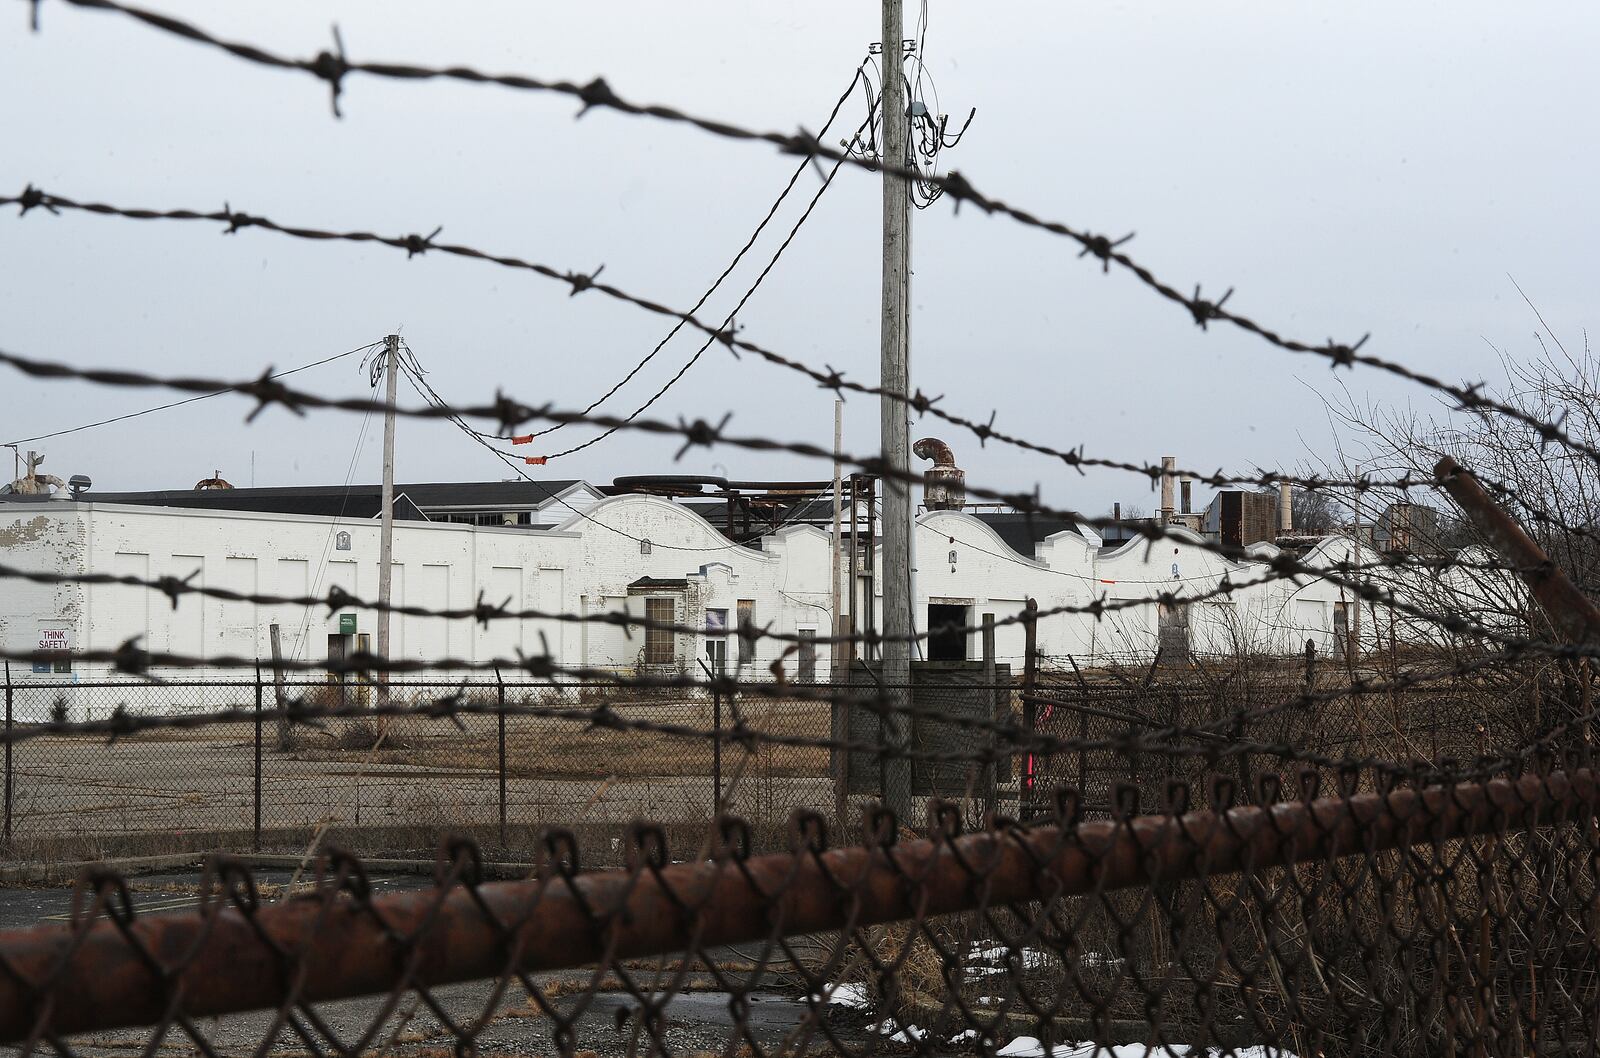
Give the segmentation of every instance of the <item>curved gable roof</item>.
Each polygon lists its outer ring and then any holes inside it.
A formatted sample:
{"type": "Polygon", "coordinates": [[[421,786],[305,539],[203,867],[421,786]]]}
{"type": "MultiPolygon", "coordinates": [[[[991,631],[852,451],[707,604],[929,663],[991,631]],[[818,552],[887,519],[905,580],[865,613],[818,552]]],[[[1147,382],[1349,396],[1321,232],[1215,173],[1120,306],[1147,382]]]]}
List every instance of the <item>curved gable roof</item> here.
{"type": "Polygon", "coordinates": [[[689,508],[661,497],[632,493],[608,497],[596,502],[583,512],[574,515],[556,526],[556,531],[618,533],[633,537],[640,535],[633,527],[615,524],[615,520],[606,518],[606,512],[628,507],[643,505],[671,511],[688,526],[697,527],[706,539],[706,547],[681,547],[651,538],[652,547],[704,554],[713,551],[761,560],[770,563],[778,561],[776,557],[731,541],[704,518],[689,508]]]}
{"type": "Polygon", "coordinates": [[[1209,542],[1200,534],[1180,525],[1170,524],[1165,527],[1165,536],[1153,541],[1142,536],[1137,536],[1125,542],[1108,553],[1097,555],[1097,563],[1119,563],[1135,549],[1158,545],[1165,540],[1188,545],[1200,545],[1204,553],[1221,564],[1226,572],[1247,569],[1250,563],[1237,561],[1211,550],[1206,546],[1209,542]]]}
{"type": "Polygon", "coordinates": [[[1000,550],[992,552],[998,557],[1021,562],[1033,567],[1040,568],[1045,566],[1032,555],[1025,555],[1015,549],[1005,538],[986,522],[964,512],[949,510],[927,511],[916,519],[918,526],[934,530],[936,521],[950,519],[958,521],[962,526],[975,528],[1000,550]]]}

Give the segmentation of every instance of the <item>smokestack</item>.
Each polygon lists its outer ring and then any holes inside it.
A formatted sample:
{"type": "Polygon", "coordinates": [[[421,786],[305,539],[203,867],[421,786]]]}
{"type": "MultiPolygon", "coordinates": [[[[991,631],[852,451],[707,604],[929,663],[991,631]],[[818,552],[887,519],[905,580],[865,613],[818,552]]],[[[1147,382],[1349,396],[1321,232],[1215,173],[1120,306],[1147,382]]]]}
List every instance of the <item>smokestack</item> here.
{"type": "Polygon", "coordinates": [[[1176,457],[1172,456],[1163,456],[1161,462],[1162,466],[1161,489],[1161,519],[1162,525],[1170,522],[1175,509],[1174,502],[1174,489],[1176,457]]]}
{"type": "Polygon", "coordinates": [[[1192,480],[1186,477],[1180,481],[1181,495],[1181,513],[1188,515],[1192,512],[1192,480]]]}
{"type": "Polygon", "coordinates": [[[1290,535],[1293,531],[1293,517],[1292,486],[1287,483],[1280,483],[1279,490],[1279,527],[1280,535],[1290,535]]]}
{"type": "Polygon", "coordinates": [[[1113,507],[1113,521],[1120,522],[1122,517],[1121,506],[1120,502],[1114,502],[1113,507]]]}

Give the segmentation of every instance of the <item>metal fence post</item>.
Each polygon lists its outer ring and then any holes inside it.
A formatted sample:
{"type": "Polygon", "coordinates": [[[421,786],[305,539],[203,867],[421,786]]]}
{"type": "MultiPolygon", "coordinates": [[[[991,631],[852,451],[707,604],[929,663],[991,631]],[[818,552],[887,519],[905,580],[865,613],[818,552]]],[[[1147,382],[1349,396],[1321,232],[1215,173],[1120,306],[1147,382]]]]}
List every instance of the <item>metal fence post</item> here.
{"type": "Polygon", "coordinates": [[[1029,741],[1025,754],[1025,761],[1021,782],[1019,814],[1022,819],[1029,819],[1032,814],[1035,777],[1035,760],[1034,743],[1036,734],[1037,716],[1035,697],[1037,680],[1037,622],[1038,602],[1030,596],[1026,601],[1023,616],[1024,635],[1023,724],[1025,736],[1029,741]]]}
{"type": "Polygon", "coordinates": [[[722,700],[719,686],[713,683],[713,745],[714,815],[721,812],[722,807],[721,729],[722,723],[722,700]]]}
{"type": "Polygon", "coordinates": [[[292,747],[292,735],[287,711],[279,625],[273,622],[270,626],[270,639],[274,669],[275,703],[278,712],[277,721],[277,749],[281,752],[288,752],[292,747]]]}
{"type": "Polygon", "coordinates": [[[6,738],[4,753],[4,840],[8,851],[11,842],[13,826],[13,778],[12,759],[13,747],[11,738],[13,726],[13,689],[9,659],[4,666],[5,690],[5,734],[6,738]]]}
{"type": "Polygon", "coordinates": [[[497,763],[498,779],[498,835],[501,848],[507,847],[507,774],[506,751],[506,689],[500,670],[496,667],[495,672],[497,683],[498,755],[497,763]]]}
{"type": "MultiPolygon", "coordinates": [[[[1000,697],[997,686],[996,663],[996,632],[995,619],[993,613],[984,613],[981,620],[982,676],[990,701],[987,720],[997,723],[1002,723],[1000,697]]],[[[980,776],[986,818],[992,817],[998,809],[998,765],[992,760],[983,766],[980,776]]],[[[992,732],[989,737],[991,748],[998,750],[997,734],[992,732]]]]}
{"type": "Polygon", "coordinates": [[[260,661],[258,657],[255,672],[254,721],[254,790],[252,844],[253,850],[259,852],[261,848],[262,816],[262,789],[263,681],[260,661]]]}
{"type": "Polygon", "coordinates": [[[704,658],[698,661],[701,671],[705,674],[712,693],[713,703],[712,731],[713,817],[722,811],[721,744],[721,725],[722,707],[719,678],[720,674],[712,671],[704,658]]]}

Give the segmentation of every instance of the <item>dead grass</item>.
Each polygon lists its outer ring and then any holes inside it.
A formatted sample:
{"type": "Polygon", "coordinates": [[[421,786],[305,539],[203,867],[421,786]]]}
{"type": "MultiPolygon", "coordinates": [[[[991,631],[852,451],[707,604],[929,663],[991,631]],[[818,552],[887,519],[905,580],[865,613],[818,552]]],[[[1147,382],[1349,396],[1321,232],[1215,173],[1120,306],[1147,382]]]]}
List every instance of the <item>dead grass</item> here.
{"type": "MultiPolygon", "coordinates": [[[[506,769],[508,777],[569,779],[707,777],[713,769],[712,706],[706,703],[677,701],[637,705],[613,705],[612,711],[631,721],[669,725],[686,730],[684,734],[646,730],[593,728],[587,711],[575,707],[571,717],[510,717],[507,724],[506,769]]],[[[308,742],[301,756],[314,760],[370,760],[372,764],[464,772],[494,772],[499,765],[495,718],[471,717],[464,730],[450,722],[408,719],[391,723],[381,744],[374,749],[377,732],[365,731],[320,745],[308,742]]],[[[724,775],[733,773],[743,757],[754,757],[746,767],[773,777],[826,777],[830,753],[824,746],[775,746],[767,743],[754,753],[729,738],[722,745],[724,775]]],[[[768,735],[826,740],[830,734],[830,711],[826,702],[755,702],[744,708],[746,728],[768,735]]],[[[732,727],[731,710],[724,710],[724,730],[732,727]]]]}

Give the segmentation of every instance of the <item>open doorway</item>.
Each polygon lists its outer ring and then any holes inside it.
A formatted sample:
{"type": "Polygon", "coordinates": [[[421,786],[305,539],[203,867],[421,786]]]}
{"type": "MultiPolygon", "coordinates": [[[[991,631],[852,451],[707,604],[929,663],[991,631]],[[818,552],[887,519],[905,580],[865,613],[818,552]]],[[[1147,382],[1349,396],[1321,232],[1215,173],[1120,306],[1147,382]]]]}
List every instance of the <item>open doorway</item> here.
{"type": "Polygon", "coordinates": [[[968,624],[969,606],[953,604],[928,604],[928,660],[934,662],[961,662],[967,660],[967,648],[965,628],[968,624]]]}

